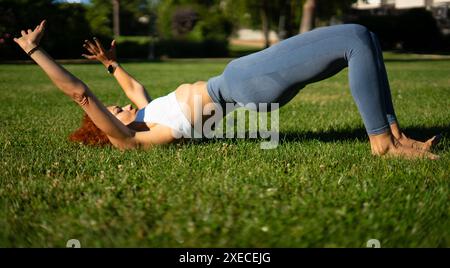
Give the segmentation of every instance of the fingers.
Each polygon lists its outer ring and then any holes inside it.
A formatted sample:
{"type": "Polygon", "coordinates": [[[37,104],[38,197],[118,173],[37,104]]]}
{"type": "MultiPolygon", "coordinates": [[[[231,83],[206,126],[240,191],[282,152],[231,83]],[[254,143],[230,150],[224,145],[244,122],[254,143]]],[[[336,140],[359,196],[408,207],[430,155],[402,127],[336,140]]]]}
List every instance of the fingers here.
{"type": "Polygon", "coordinates": [[[100,50],[101,51],[105,51],[105,50],[99,40],[95,37],[93,38],[97,46],[100,50]]]}
{"type": "Polygon", "coordinates": [[[46,20],[43,20],[40,24],[39,26],[40,30],[44,30],[47,22],[46,20]]]}
{"type": "Polygon", "coordinates": [[[434,146],[438,144],[441,140],[442,139],[442,135],[440,134],[436,135],[434,138],[433,136],[432,145],[434,146]]]}
{"type": "Polygon", "coordinates": [[[17,43],[18,43],[19,38],[18,40],[18,38],[13,38],[13,41],[17,43]]]}
{"type": "Polygon", "coordinates": [[[432,153],[426,152],[425,155],[426,158],[433,160],[438,160],[440,159],[439,155],[437,155],[432,153]]]}
{"type": "Polygon", "coordinates": [[[111,43],[111,46],[108,52],[111,53],[113,54],[111,55],[115,55],[116,43],[114,39],[111,43]]]}
{"type": "Polygon", "coordinates": [[[37,27],[36,25],[35,31],[39,31],[42,32],[45,30],[46,20],[43,20],[37,27]]]}
{"type": "Polygon", "coordinates": [[[85,40],[85,44],[90,52],[93,54],[98,54],[100,52],[98,47],[96,47],[93,43],[88,40],[85,40]]]}
{"type": "Polygon", "coordinates": [[[82,56],[90,60],[92,60],[96,59],[96,56],[92,55],[82,54],[82,56]]]}
{"type": "Polygon", "coordinates": [[[99,52],[96,46],[89,41],[90,40],[85,40],[84,46],[90,53],[94,54],[98,54],[99,52]]]}
{"type": "Polygon", "coordinates": [[[430,148],[435,147],[440,141],[442,137],[440,134],[438,135],[437,135],[433,137],[425,142],[429,147],[430,148]]]}
{"type": "Polygon", "coordinates": [[[22,30],[21,31],[22,36],[26,36],[25,35],[33,33],[34,32],[30,29],[26,30],[28,31],[22,30]]]}
{"type": "Polygon", "coordinates": [[[97,51],[96,47],[92,44],[93,43],[88,40],[83,41],[85,42],[84,44],[88,49],[88,50],[96,52],[97,51]]]}
{"type": "Polygon", "coordinates": [[[83,46],[87,51],[88,49],[88,53],[89,52],[94,55],[95,55],[98,53],[92,49],[86,42],[84,45],[83,43],[83,46]]]}

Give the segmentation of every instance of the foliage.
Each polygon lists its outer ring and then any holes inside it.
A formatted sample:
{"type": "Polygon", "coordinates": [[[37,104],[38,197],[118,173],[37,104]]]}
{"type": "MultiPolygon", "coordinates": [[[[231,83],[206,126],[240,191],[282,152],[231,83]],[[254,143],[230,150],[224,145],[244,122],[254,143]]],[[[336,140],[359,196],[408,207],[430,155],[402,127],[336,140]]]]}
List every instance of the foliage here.
{"type": "Polygon", "coordinates": [[[324,20],[328,21],[329,19],[333,17],[342,19],[346,12],[350,9],[352,4],[358,1],[356,0],[315,0],[317,1],[316,12],[317,16],[320,20],[324,20]]]}
{"type": "MultiPolygon", "coordinates": [[[[43,17],[48,19],[47,33],[42,42],[44,48],[53,56],[57,58],[81,58],[83,40],[95,36],[107,43],[112,39],[112,5],[110,0],[94,0],[88,5],[56,3],[51,0],[38,0],[34,1],[24,0],[19,1],[7,0],[0,0],[0,12],[5,15],[0,17],[0,59],[27,59],[26,55],[22,52],[12,40],[13,36],[20,34],[20,30],[36,25],[43,17]]],[[[155,16],[155,1],[149,0],[135,0],[131,1],[121,1],[121,32],[125,35],[130,34],[153,35],[152,26],[155,16]],[[140,17],[149,16],[148,21],[144,23],[140,22],[140,17]]],[[[146,53],[139,57],[146,57],[146,53]]]]}
{"type": "Polygon", "coordinates": [[[172,31],[175,36],[183,36],[187,34],[193,30],[199,18],[198,17],[198,13],[194,10],[190,8],[180,8],[175,10],[173,14],[171,19],[172,21],[172,31]]]}
{"type": "Polygon", "coordinates": [[[108,37],[113,37],[112,26],[112,7],[111,0],[91,0],[91,4],[88,9],[86,16],[90,24],[90,26],[93,30],[93,34],[101,38],[108,37]]]}
{"type": "Polygon", "coordinates": [[[201,41],[178,39],[161,39],[146,37],[132,37],[128,36],[118,38],[117,43],[117,53],[120,58],[129,59],[145,58],[149,53],[150,45],[153,45],[154,53],[154,57],[159,58],[163,57],[178,58],[197,58],[220,57],[228,57],[228,43],[221,40],[215,40],[213,39],[201,41]]]}
{"type": "MultiPolygon", "coordinates": [[[[148,35],[150,26],[146,23],[142,23],[138,20],[144,16],[152,16],[153,15],[154,4],[152,0],[129,0],[125,1],[120,1],[120,29],[122,35],[148,35]]],[[[92,0],[88,7],[87,17],[94,32],[97,36],[112,38],[113,34],[112,29],[113,20],[112,22],[112,0],[92,0]]]]}
{"type": "MultiPolygon", "coordinates": [[[[184,55],[209,55],[222,56],[229,54],[223,50],[228,47],[228,39],[233,32],[241,27],[262,28],[262,12],[268,27],[267,30],[275,30],[282,39],[298,33],[304,0],[178,0],[130,0],[120,2],[120,20],[121,36],[149,36],[156,40],[154,45],[162,54],[179,55],[184,51],[178,46],[188,46],[190,52],[184,55]],[[215,51],[201,53],[200,50],[207,48],[215,51]],[[164,49],[165,45],[172,49],[164,49]],[[181,49],[176,52],[167,52],[181,49]]],[[[25,55],[12,41],[12,37],[18,35],[20,30],[35,25],[43,18],[47,18],[49,22],[48,32],[43,41],[48,51],[57,58],[79,58],[82,50],[81,45],[83,40],[95,36],[107,43],[112,39],[112,0],[91,0],[88,5],[62,3],[51,0],[0,0],[0,60],[11,59],[27,59],[25,55]]],[[[440,33],[433,18],[429,12],[422,10],[412,10],[400,16],[364,17],[349,22],[359,23],[367,26],[379,35],[384,48],[394,49],[400,43],[404,49],[414,51],[426,51],[441,50],[450,44],[440,33]]],[[[317,27],[329,24],[330,17],[341,19],[355,0],[317,0],[317,27]]],[[[129,39],[123,46],[131,48],[124,55],[136,55],[136,51],[146,51],[148,44],[132,44],[129,39]]],[[[146,58],[147,52],[140,57],[146,58]]]]}
{"type": "Polygon", "coordinates": [[[26,58],[24,54],[13,41],[12,37],[20,36],[20,30],[36,26],[43,18],[47,18],[48,22],[47,32],[42,41],[44,47],[55,57],[62,57],[66,58],[77,57],[81,54],[81,47],[83,40],[90,36],[91,30],[85,16],[86,11],[84,5],[76,4],[54,3],[49,0],[23,1],[18,1],[0,0],[0,12],[6,16],[0,16],[0,35],[8,34],[9,38],[5,40],[4,44],[0,44],[0,58],[5,59],[26,58]]]}
{"type": "MultiPolygon", "coordinates": [[[[227,15],[231,17],[235,23],[235,28],[244,27],[259,29],[261,28],[261,16],[260,11],[263,7],[267,10],[270,23],[269,23],[272,29],[276,29],[278,23],[280,12],[281,7],[285,0],[276,0],[272,1],[266,0],[262,1],[258,0],[247,0],[239,1],[227,0],[224,5],[227,15]]],[[[294,4],[299,1],[290,1],[294,4]]]]}
{"type": "Polygon", "coordinates": [[[442,43],[442,38],[440,30],[437,25],[437,23],[431,12],[424,9],[412,9],[399,16],[398,33],[403,44],[403,48],[408,51],[416,51],[420,50],[431,51],[438,49],[442,43]]]}
{"type": "Polygon", "coordinates": [[[435,20],[430,12],[424,9],[411,9],[399,15],[373,16],[362,16],[356,19],[355,19],[346,22],[358,23],[364,25],[377,34],[380,39],[384,49],[398,49],[399,47],[407,51],[428,52],[443,50],[446,44],[438,27],[435,20]]]}
{"type": "Polygon", "coordinates": [[[158,25],[160,36],[164,39],[185,39],[197,41],[215,40],[225,42],[232,31],[232,22],[224,13],[218,4],[219,0],[213,1],[198,0],[196,1],[174,0],[162,1],[158,7],[158,25]]]}
{"type": "MultiPolygon", "coordinates": [[[[274,30],[280,34],[280,31],[286,31],[289,36],[297,34],[302,16],[304,0],[245,0],[239,1],[225,0],[224,5],[227,15],[230,16],[235,23],[234,28],[244,27],[248,27],[256,29],[261,29],[262,20],[261,19],[261,9],[265,9],[268,16],[270,30],[274,30]],[[286,21],[284,25],[280,25],[282,15],[286,21]]],[[[357,0],[317,0],[316,7],[316,14],[320,25],[328,25],[331,18],[341,19],[346,11],[348,11],[351,6],[357,0]]]]}

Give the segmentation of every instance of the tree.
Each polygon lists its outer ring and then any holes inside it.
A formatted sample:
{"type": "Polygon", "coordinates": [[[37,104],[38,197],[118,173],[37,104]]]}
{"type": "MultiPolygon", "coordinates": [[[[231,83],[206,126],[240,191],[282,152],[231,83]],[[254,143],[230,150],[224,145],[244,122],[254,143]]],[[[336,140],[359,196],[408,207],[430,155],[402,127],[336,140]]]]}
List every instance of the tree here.
{"type": "Polygon", "coordinates": [[[110,37],[121,35],[148,35],[148,29],[149,25],[139,22],[139,18],[143,16],[150,16],[153,5],[156,0],[129,0],[125,1],[115,0],[91,0],[88,6],[87,18],[95,34],[99,36],[110,37]]]}
{"type": "Polygon", "coordinates": [[[188,39],[192,41],[197,41],[201,42],[207,40],[213,40],[226,42],[232,31],[233,24],[231,18],[225,14],[223,6],[221,4],[222,0],[167,0],[160,2],[158,9],[158,26],[161,36],[165,39],[188,39]]]}
{"type": "Polygon", "coordinates": [[[266,48],[270,46],[270,39],[269,41],[270,35],[270,29],[269,15],[268,4],[267,0],[262,0],[262,2],[259,6],[260,18],[261,16],[262,31],[264,35],[265,45],[266,48]]]}
{"type": "Polygon", "coordinates": [[[302,19],[300,27],[300,33],[303,33],[309,31],[315,27],[315,18],[316,0],[306,0],[306,1],[303,6],[303,10],[302,19]]]}
{"type": "Polygon", "coordinates": [[[281,2],[280,9],[280,13],[278,23],[278,37],[282,40],[287,38],[293,35],[293,22],[295,18],[295,12],[296,8],[295,7],[298,1],[296,0],[285,0],[281,2]]]}
{"type": "Polygon", "coordinates": [[[315,27],[315,23],[317,18],[324,20],[328,20],[332,17],[340,17],[350,8],[353,3],[357,2],[357,0],[304,0],[302,16],[302,21],[300,27],[300,34],[311,30],[315,27]]]}
{"type": "Polygon", "coordinates": [[[0,33],[0,59],[17,59],[26,58],[24,54],[13,41],[11,37],[16,37],[20,34],[20,30],[30,28],[39,23],[45,17],[48,21],[47,33],[42,43],[46,50],[50,52],[54,58],[80,58],[80,48],[84,40],[91,35],[91,30],[88,22],[86,19],[86,7],[82,4],[58,2],[51,0],[0,0],[0,33]],[[62,25],[65,27],[57,27],[62,25]]]}
{"type": "Polygon", "coordinates": [[[112,13],[112,4],[111,0],[91,0],[87,10],[86,16],[94,35],[101,38],[112,37],[113,35],[111,15],[112,13]]]}
{"type": "Polygon", "coordinates": [[[113,28],[114,36],[116,37],[120,36],[120,5],[119,0],[112,0],[113,10],[113,28]]]}
{"type": "Polygon", "coordinates": [[[242,26],[261,29],[263,33],[265,46],[268,47],[270,44],[269,36],[270,30],[276,29],[276,26],[279,26],[280,14],[281,8],[289,2],[296,1],[298,0],[244,0],[240,1],[230,0],[224,0],[223,3],[226,14],[231,18],[234,23],[235,28],[242,26]]]}

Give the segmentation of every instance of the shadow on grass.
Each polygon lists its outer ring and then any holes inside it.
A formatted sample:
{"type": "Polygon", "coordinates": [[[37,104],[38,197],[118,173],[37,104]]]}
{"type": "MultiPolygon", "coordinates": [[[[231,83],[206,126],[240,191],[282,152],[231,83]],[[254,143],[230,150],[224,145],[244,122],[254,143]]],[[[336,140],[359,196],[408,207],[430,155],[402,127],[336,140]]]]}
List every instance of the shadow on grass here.
{"type": "MultiPolygon", "coordinates": [[[[319,131],[315,132],[311,131],[294,131],[280,132],[279,140],[279,144],[315,140],[323,142],[331,142],[329,143],[338,142],[349,141],[368,142],[368,137],[364,128],[358,128],[354,129],[348,129],[330,130],[321,132],[319,131]]],[[[401,130],[409,137],[420,141],[424,141],[436,135],[440,135],[444,138],[449,136],[450,132],[450,124],[445,126],[428,127],[418,126],[406,127],[401,130]]],[[[237,138],[222,138],[224,139],[215,138],[213,139],[205,139],[201,142],[223,142],[224,140],[236,142],[241,139],[237,138]]],[[[246,142],[260,143],[263,139],[259,138],[257,139],[245,138],[246,142]]],[[[247,131],[245,137],[249,136],[247,131]]],[[[437,149],[442,149],[439,145],[437,149]]]]}
{"type": "MultiPolygon", "coordinates": [[[[351,129],[347,130],[343,129],[339,130],[332,130],[321,132],[315,132],[309,131],[301,132],[280,132],[280,143],[304,141],[309,140],[317,140],[323,142],[357,141],[361,142],[368,141],[368,137],[365,129],[361,128],[351,129]]],[[[415,126],[403,128],[402,131],[409,137],[421,141],[425,141],[430,138],[436,135],[441,135],[443,138],[448,136],[450,132],[450,124],[445,126],[427,127],[415,126]]]]}

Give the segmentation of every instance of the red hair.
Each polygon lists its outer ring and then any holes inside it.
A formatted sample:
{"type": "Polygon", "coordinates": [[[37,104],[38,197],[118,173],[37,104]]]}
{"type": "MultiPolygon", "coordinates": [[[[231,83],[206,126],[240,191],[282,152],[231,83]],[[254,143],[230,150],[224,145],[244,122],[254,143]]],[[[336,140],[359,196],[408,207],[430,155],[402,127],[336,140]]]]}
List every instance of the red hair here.
{"type": "Polygon", "coordinates": [[[98,128],[85,112],[83,116],[82,123],[81,127],[72,133],[68,137],[70,141],[77,142],[81,143],[85,145],[98,146],[103,146],[107,145],[111,143],[106,134],[98,128]]]}

